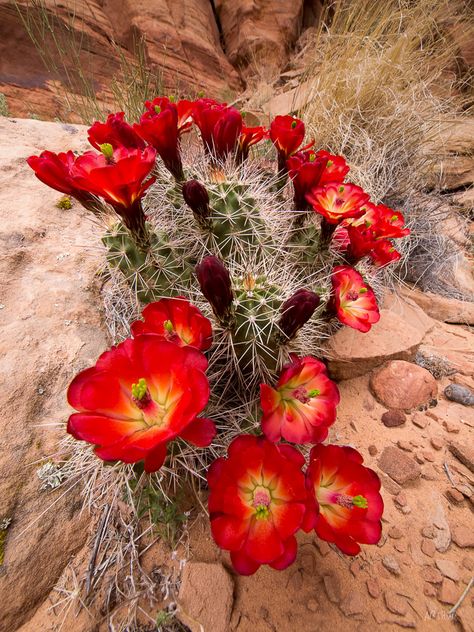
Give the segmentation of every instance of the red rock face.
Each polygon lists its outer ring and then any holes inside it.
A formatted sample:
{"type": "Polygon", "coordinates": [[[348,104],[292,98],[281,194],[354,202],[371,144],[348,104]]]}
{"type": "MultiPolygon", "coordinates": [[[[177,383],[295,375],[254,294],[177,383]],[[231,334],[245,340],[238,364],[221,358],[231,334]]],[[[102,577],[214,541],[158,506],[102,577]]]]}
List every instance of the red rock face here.
{"type": "MultiPolygon", "coordinates": [[[[193,96],[203,90],[207,96],[222,99],[239,90],[243,86],[238,74],[228,61],[221,47],[220,37],[211,2],[207,0],[151,0],[147,2],[143,0],[93,0],[89,2],[68,0],[59,6],[52,0],[46,0],[46,7],[51,9],[47,19],[57,26],[56,35],[64,31],[64,26],[73,25],[71,37],[82,38],[82,52],[79,59],[84,72],[93,75],[95,88],[101,101],[111,102],[110,79],[119,70],[119,58],[111,41],[120,46],[126,58],[130,58],[136,42],[143,36],[148,65],[155,71],[161,71],[166,90],[173,93],[193,96]],[[71,18],[73,7],[76,17],[71,18]]],[[[66,81],[65,72],[50,73],[46,70],[39,54],[27,33],[13,4],[6,0],[0,0],[0,91],[6,96],[10,114],[16,116],[37,115],[42,118],[60,117],[67,120],[77,120],[77,113],[67,111],[61,93],[57,89],[57,80],[66,81]]],[[[43,42],[46,49],[54,50],[52,40],[45,38],[43,42]]],[[[72,68],[78,65],[78,59],[67,53],[72,68]]],[[[35,15],[29,7],[30,15],[35,15]]]]}

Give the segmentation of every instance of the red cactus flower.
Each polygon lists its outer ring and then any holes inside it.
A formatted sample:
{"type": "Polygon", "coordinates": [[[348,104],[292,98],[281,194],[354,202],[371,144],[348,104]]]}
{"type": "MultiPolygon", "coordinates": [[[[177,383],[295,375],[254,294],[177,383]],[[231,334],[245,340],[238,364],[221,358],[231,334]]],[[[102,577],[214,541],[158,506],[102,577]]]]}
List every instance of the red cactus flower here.
{"type": "Polygon", "coordinates": [[[294,206],[296,210],[304,211],[308,209],[309,205],[306,199],[306,194],[319,185],[326,166],[327,158],[318,156],[313,150],[297,152],[286,161],[286,166],[293,184],[294,190],[294,206]]]}
{"type": "Polygon", "coordinates": [[[340,322],[362,332],[368,332],[373,324],[379,321],[380,316],[376,299],[373,291],[369,285],[365,284],[361,275],[351,267],[342,265],[334,268],[331,275],[332,289],[332,293],[331,306],[340,322]]]}
{"type": "Polygon", "coordinates": [[[328,429],[334,422],[336,418],[336,407],[340,400],[338,388],[335,383],[328,378],[325,365],[317,359],[309,356],[301,358],[295,355],[291,355],[291,362],[284,367],[275,388],[261,383],[262,429],[265,435],[270,441],[277,442],[282,438],[292,443],[317,443],[325,440],[328,434],[328,429]]]}
{"type": "Polygon", "coordinates": [[[115,149],[122,147],[130,149],[145,149],[145,143],[142,139],[124,119],[124,112],[119,112],[114,114],[110,114],[105,123],[96,121],[88,130],[88,139],[90,143],[95,149],[100,150],[101,145],[108,143],[115,149]]]}
{"type": "Polygon", "coordinates": [[[162,102],[161,106],[157,104],[152,108],[148,109],[140,118],[140,123],[134,125],[135,131],[148,143],[156,149],[163,161],[166,167],[178,181],[183,179],[183,168],[180,154],[178,124],[178,113],[176,105],[172,103],[165,103],[165,97],[153,100],[162,102]]]}
{"type": "Polygon", "coordinates": [[[176,102],[167,97],[157,97],[150,101],[146,101],[145,104],[146,109],[151,113],[157,113],[157,109],[161,110],[171,104],[176,107],[178,116],[177,122],[178,132],[178,136],[181,137],[184,133],[189,131],[192,126],[192,113],[194,105],[194,102],[186,100],[180,100],[176,102]]]}
{"type": "Polygon", "coordinates": [[[149,304],[143,309],[142,314],[144,321],[138,320],[132,323],[131,330],[134,337],[145,334],[154,334],[171,341],[181,346],[189,345],[203,351],[209,348],[212,343],[212,327],[210,321],[201,314],[200,310],[183,297],[165,298],[149,304]]]}
{"type": "MultiPolygon", "coordinates": [[[[272,122],[269,129],[269,135],[278,152],[279,170],[286,170],[286,160],[297,151],[303,141],[305,134],[305,124],[299,119],[290,115],[284,116],[276,116],[272,122]]],[[[314,143],[311,143],[299,151],[303,151],[309,148],[314,143]]]]}
{"type": "Polygon", "coordinates": [[[114,151],[110,144],[101,145],[102,153],[98,154],[90,151],[78,157],[71,171],[75,181],[85,190],[95,195],[101,196],[106,202],[110,203],[130,230],[139,234],[143,232],[145,220],[140,201],[146,191],[155,180],[154,176],[145,180],[155,166],[156,150],[148,146],[144,151],[137,149],[132,150],[121,147],[114,151]]]}
{"type": "Polygon", "coordinates": [[[389,264],[400,260],[401,256],[400,254],[389,240],[381,240],[377,241],[373,249],[370,253],[371,258],[373,263],[378,267],[383,267],[389,264]]]}
{"type": "Polygon", "coordinates": [[[403,214],[399,211],[396,211],[380,203],[376,208],[378,216],[377,216],[374,228],[378,239],[397,238],[401,238],[410,234],[410,230],[405,227],[405,222],[403,214]]]}
{"type": "Polygon", "coordinates": [[[314,211],[322,215],[329,224],[337,224],[342,220],[349,217],[357,217],[363,214],[361,208],[369,199],[369,195],[364,192],[362,188],[356,185],[348,183],[349,184],[329,184],[323,187],[315,189],[306,195],[306,199],[312,206],[314,211]]]}
{"type": "Polygon", "coordinates": [[[193,118],[200,130],[205,150],[216,160],[222,161],[232,152],[236,149],[242,128],[242,117],[239,111],[233,107],[229,107],[224,103],[219,103],[211,99],[199,99],[194,103],[193,118]]]}
{"type": "Polygon", "coordinates": [[[316,520],[315,531],[320,538],[334,544],[346,555],[356,555],[361,551],[360,544],[376,544],[381,538],[381,519],[384,507],[380,492],[380,480],[374,471],[362,465],[364,458],[353,448],[330,445],[316,445],[311,451],[306,477],[306,481],[310,499],[303,527],[305,531],[311,530],[316,520]]]}
{"type": "Polygon", "coordinates": [[[240,162],[245,161],[248,157],[250,147],[256,144],[262,140],[268,137],[268,131],[263,126],[249,127],[243,126],[238,141],[238,161],[240,162]]]}
{"type": "Polygon", "coordinates": [[[78,200],[87,208],[97,200],[89,193],[81,188],[72,171],[76,161],[76,157],[72,151],[57,154],[50,151],[44,151],[38,156],[30,156],[27,160],[28,165],[33,169],[37,178],[48,186],[60,192],[70,195],[78,200]]]}
{"type": "Polygon", "coordinates": [[[330,153],[324,150],[319,150],[316,154],[317,158],[327,159],[326,166],[320,178],[319,186],[331,183],[342,183],[350,169],[345,160],[342,156],[330,154],[330,153]]]}
{"type": "Polygon", "coordinates": [[[78,412],[71,415],[68,422],[68,432],[77,439],[94,444],[96,455],[105,461],[116,460],[132,463],[144,460],[146,472],[158,471],[166,457],[167,443],[178,436],[199,446],[207,446],[216,434],[213,422],[197,417],[207,404],[209,397],[209,386],[205,373],[207,362],[203,354],[189,346],[180,347],[155,335],[141,335],[134,339],[129,339],[101,355],[94,366],[83,371],[75,377],[68,389],[68,401],[78,412]]]}
{"type": "Polygon", "coordinates": [[[207,475],[210,491],[208,500],[212,534],[215,541],[220,548],[230,551],[231,561],[236,571],[243,575],[252,575],[263,563],[281,571],[294,561],[297,551],[297,544],[294,535],[302,524],[307,500],[304,478],[301,469],[305,460],[297,450],[287,445],[276,446],[264,438],[250,435],[240,435],[229,445],[227,458],[217,459],[211,466],[207,475]]]}

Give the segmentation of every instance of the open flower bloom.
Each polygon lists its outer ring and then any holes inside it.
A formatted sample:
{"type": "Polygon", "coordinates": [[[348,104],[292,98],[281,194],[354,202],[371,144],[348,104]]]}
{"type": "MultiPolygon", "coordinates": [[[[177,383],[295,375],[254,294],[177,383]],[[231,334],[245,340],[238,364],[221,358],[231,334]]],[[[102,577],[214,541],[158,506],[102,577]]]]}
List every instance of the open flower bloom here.
{"type": "Polygon", "coordinates": [[[121,148],[114,150],[110,144],[101,145],[102,154],[90,151],[77,158],[71,172],[76,182],[85,190],[95,195],[100,196],[113,207],[122,218],[129,229],[138,232],[142,230],[145,220],[140,201],[147,189],[155,180],[154,176],[145,180],[155,166],[156,150],[149,146],[145,150],[121,148]]]}
{"type": "Polygon", "coordinates": [[[353,448],[330,445],[317,445],[311,450],[306,479],[309,496],[308,510],[303,527],[305,531],[311,530],[316,519],[315,531],[320,538],[336,545],[344,554],[355,555],[360,552],[360,544],[376,544],[381,538],[381,519],[384,507],[380,492],[380,480],[374,471],[362,465],[364,458],[353,448]]]}
{"type": "Polygon", "coordinates": [[[317,443],[325,440],[328,434],[328,429],[336,420],[336,407],[340,399],[339,392],[336,384],[327,377],[325,364],[310,356],[300,358],[295,355],[291,355],[291,362],[284,367],[274,389],[266,384],[261,384],[261,405],[263,413],[261,424],[263,432],[270,441],[277,442],[282,438],[292,443],[317,443]]]}
{"type": "Polygon", "coordinates": [[[151,101],[146,101],[145,104],[146,109],[152,113],[156,113],[157,107],[162,109],[171,104],[175,106],[177,110],[178,135],[180,137],[191,129],[193,121],[192,117],[192,113],[194,105],[194,102],[187,100],[174,101],[170,98],[166,97],[157,97],[151,101]]]}
{"type": "Polygon", "coordinates": [[[89,204],[94,202],[93,196],[89,193],[81,188],[72,171],[76,161],[76,157],[72,151],[57,154],[50,151],[44,151],[38,156],[30,156],[27,160],[28,165],[33,169],[37,178],[45,184],[52,188],[75,198],[87,207],[89,204]]]}
{"type": "MultiPolygon", "coordinates": [[[[279,170],[286,169],[286,160],[297,151],[303,141],[305,134],[305,124],[299,119],[290,115],[284,116],[276,116],[272,122],[269,129],[269,136],[276,148],[278,153],[279,170]]],[[[310,144],[299,150],[302,151],[309,148],[313,143],[310,144]]]]}
{"type": "Polygon", "coordinates": [[[264,139],[267,138],[268,134],[267,130],[262,126],[250,127],[243,126],[238,141],[238,160],[242,161],[247,159],[249,154],[249,148],[264,139]]]}
{"type": "Polygon", "coordinates": [[[397,261],[401,259],[401,255],[400,254],[389,240],[381,240],[377,241],[373,249],[370,253],[370,256],[375,266],[379,267],[383,267],[389,264],[397,261]]]}
{"type": "Polygon", "coordinates": [[[287,445],[276,446],[262,437],[250,435],[240,435],[229,445],[227,458],[219,458],[211,466],[207,475],[210,491],[208,500],[212,534],[218,546],[230,552],[232,564],[239,574],[248,575],[254,574],[263,563],[281,571],[296,559],[297,545],[294,535],[301,525],[306,511],[307,494],[301,469],[304,464],[304,458],[297,450],[287,445]]]}
{"type": "Polygon", "coordinates": [[[220,103],[212,99],[199,99],[194,103],[193,114],[194,121],[200,130],[205,150],[216,160],[225,160],[228,154],[233,152],[237,147],[243,124],[242,121],[242,116],[236,108],[230,107],[224,103],[220,103]]]}
{"type": "MultiPolygon", "coordinates": [[[[140,123],[134,125],[135,131],[148,143],[155,148],[162,159],[166,167],[178,181],[183,178],[183,168],[180,154],[178,124],[178,112],[175,103],[169,103],[160,105],[156,104],[153,108],[148,109],[140,118],[140,123]]],[[[160,101],[165,101],[165,99],[160,99],[160,101]]]]}
{"type": "Polygon", "coordinates": [[[364,281],[362,277],[356,270],[349,266],[338,266],[333,269],[331,277],[332,291],[331,306],[340,322],[351,327],[363,332],[369,331],[372,325],[380,320],[380,316],[378,306],[373,290],[364,281]]]}
{"type": "Polygon", "coordinates": [[[306,199],[306,194],[319,185],[326,166],[327,159],[324,157],[318,157],[314,151],[309,150],[307,151],[300,151],[289,157],[286,163],[288,172],[293,184],[294,190],[294,206],[296,210],[305,210],[310,206],[306,199]]]}
{"type": "Polygon", "coordinates": [[[105,123],[96,121],[88,130],[88,139],[91,145],[96,149],[100,151],[100,147],[105,143],[111,144],[114,149],[120,147],[124,147],[130,149],[145,149],[145,143],[142,139],[124,119],[124,112],[119,112],[114,114],[110,114],[105,123]]]}
{"type": "Polygon", "coordinates": [[[334,183],[321,187],[315,189],[306,195],[306,199],[312,206],[315,212],[320,214],[331,224],[337,224],[344,219],[350,217],[357,217],[363,214],[361,208],[369,199],[369,195],[363,191],[361,187],[350,183],[344,184],[338,184],[334,183]]]}
{"type": "Polygon", "coordinates": [[[198,446],[208,446],[215,434],[214,424],[210,420],[197,417],[207,404],[209,397],[209,387],[206,375],[207,361],[203,354],[188,345],[182,347],[153,335],[141,335],[134,339],[129,339],[101,355],[94,366],[83,371],[75,377],[68,389],[68,402],[79,412],[71,415],[68,422],[68,432],[77,439],[94,444],[97,456],[106,461],[117,460],[132,463],[144,460],[145,470],[151,472],[158,470],[166,458],[167,443],[178,436],[198,446]]]}
{"type": "Polygon", "coordinates": [[[212,327],[210,321],[201,314],[200,310],[183,297],[165,298],[149,304],[142,310],[143,321],[138,320],[132,323],[131,330],[134,337],[144,334],[154,334],[171,341],[181,346],[189,345],[203,351],[209,348],[212,343],[212,327]]]}
{"type": "Polygon", "coordinates": [[[320,150],[316,152],[316,157],[319,158],[326,159],[326,166],[322,174],[319,183],[319,187],[330,183],[342,183],[350,169],[343,156],[334,155],[324,150],[320,150]]]}

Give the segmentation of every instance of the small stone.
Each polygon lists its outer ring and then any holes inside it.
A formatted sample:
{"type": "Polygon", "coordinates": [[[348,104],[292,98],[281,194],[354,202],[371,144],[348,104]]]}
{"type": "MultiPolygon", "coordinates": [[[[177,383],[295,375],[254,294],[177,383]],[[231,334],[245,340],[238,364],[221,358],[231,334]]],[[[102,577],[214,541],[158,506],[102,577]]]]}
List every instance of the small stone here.
{"type": "Polygon", "coordinates": [[[419,453],[417,453],[414,457],[418,464],[424,464],[425,460],[421,454],[419,453]]]}
{"type": "Polygon", "coordinates": [[[378,450],[376,446],[372,444],[368,446],[368,451],[371,456],[375,456],[378,452],[378,450]]]}
{"type": "Polygon", "coordinates": [[[397,540],[402,538],[403,537],[403,533],[397,526],[393,526],[389,529],[388,533],[389,537],[390,537],[397,540]]]}
{"type": "Polygon", "coordinates": [[[455,582],[460,581],[460,573],[458,568],[456,564],[450,560],[444,559],[435,560],[435,564],[444,577],[448,578],[455,582]]]}
{"type": "Polygon", "coordinates": [[[460,428],[458,424],[449,420],[445,420],[444,422],[443,420],[443,425],[446,430],[448,433],[457,434],[460,432],[460,428]]]}
{"type": "Polygon", "coordinates": [[[436,547],[433,541],[427,539],[423,539],[421,543],[421,549],[424,554],[430,557],[433,557],[436,551],[436,547]]]}
{"type": "Polygon", "coordinates": [[[474,406],[474,392],[468,387],[457,384],[452,383],[444,389],[444,394],[446,398],[452,401],[456,402],[465,406],[474,406]]]}
{"type": "Polygon", "coordinates": [[[362,613],[364,610],[364,601],[360,592],[352,589],[342,602],[340,607],[342,612],[347,616],[351,616],[362,613]]]}
{"type": "Polygon", "coordinates": [[[400,440],[398,441],[397,442],[397,446],[401,449],[408,452],[412,452],[413,450],[412,446],[411,445],[408,441],[400,440]]]}
{"type": "Polygon", "coordinates": [[[405,507],[401,507],[401,512],[405,515],[407,515],[411,513],[411,508],[408,506],[403,506],[405,507]]]}
{"type": "Polygon", "coordinates": [[[448,488],[446,492],[446,496],[450,502],[457,505],[463,503],[464,500],[464,496],[457,490],[452,488],[448,488]]]}
{"type": "Polygon", "coordinates": [[[324,557],[329,554],[332,550],[328,543],[324,541],[320,540],[316,540],[316,545],[319,550],[320,554],[324,557]]]}
{"type": "Polygon", "coordinates": [[[388,476],[381,472],[379,476],[383,488],[391,494],[394,495],[398,494],[401,490],[401,486],[388,476]]]}
{"type": "Polygon", "coordinates": [[[435,462],[436,459],[433,453],[429,451],[423,451],[422,454],[423,457],[426,461],[431,462],[435,462]]]}
{"type": "Polygon", "coordinates": [[[431,539],[434,538],[434,530],[432,526],[427,526],[423,527],[421,532],[423,537],[431,539]]]}
{"type": "Polygon", "coordinates": [[[402,553],[406,551],[407,550],[407,546],[405,542],[401,541],[396,541],[394,545],[394,547],[398,552],[402,553]]]}
{"type": "Polygon", "coordinates": [[[474,530],[473,530],[461,525],[456,525],[452,530],[452,539],[455,544],[461,548],[470,548],[474,547],[474,530]]]}
{"type": "Polygon", "coordinates": [[[437,480],[438,478],[438,474],[436,469],[434,465],[430,463],[426,463],[422,471],[421,477],[426,480],[433,481],[437,480]]]}
{"type": "Polygon", "coordinates": [[[400,410],[396,410],[392,409],[385,412],[382,416],[382,420],[383,424],[387,427],[398,427],[406,423],[406,415],[400,410]]]}
{"type": "Polygon", "coordinates": [[[398,562],[391,556],[384,556],[382,560],[382,563],[385,568],[391,573],[396,576],[399,576],[401,572],[400,569],[398,562]]]}
{"type": "Polygon", "coordinates": [[[380,596],[381,592],[381,591],[380,587],[376,578],[369,578],[366,580],[366,584],[369,595],[373,598],[376,599],[380,596]]]}
{"type": "Polygon", "coordinates": [[[415,413],[412,418],[412,423],[416,426],[422,429],[426,428],[428,421],[425,416],[415,413]]]}
{"type": "Polygon", "coordinates": [[[380,468],[394,480],[399,484],[403,485],[410,481],[416,480],[421,475],[421,470],[418,464],[410,457],[398,448],[390,446],[384,449],[378,462],[380,468]]]}
{"type": "Polygon", "coordinates": [[[442,584],[443,578],[441,572],[437,569],[431,566],[425,566],[421,573],[422,578],[427,582],[434,584],[442,584]]]}
{"type": "Polygon", "coordinates": [[[358,577],[360,574],[361,569],[360,562],[357,560],[353,560],[350,565],[350,567],[349,567],[351,572],[354,577],[358,577]]]}
{"type": "Polygon", "coordinates": [[[335,574],[325,574],[323,577],[323,581],[326,593],[329,600],[333,603],[338,604],[341,599],[341,591],[339,581],[335,574]]]}
{"type": "Polygon", "coordinates": [[[471,498],[473,494],[472,488],[467,485],[461,484],[455,487],[456,490],[460,492],[463,496],[467,498],[471,498]]]}
{"type": "Polygon", "coordinates": [[[394,501],[395,504],[401,507],[403,507],[407,505],[407,500],[406,496],[404,492],[401,492],[395,496],[394,501]]]}
{"type": "Polygon", "coordinates": [[[452,454],[472,472],[474,472],[474,446],[467,443],[466,444],[462,444],[455,442],[450,442],[449,449],[452,454]]]}
{"type": "Polygon", "coordinates": [[[438,387],[436,381],[429,371],[412,363],[402,360],[394,360],[387,363],[371,375],[370,382],[370,387],[375,397],[389,409],[401,409],[406,410],[413,409],[428,402],[437,396],[438,387]]]}
{"type": "Polygon", "coordinates": [[[441,439],[433,437],[434,438],[431,438],[430,442],[433,448],[438,451],[442,449],[443,445],[443,443],[441,439]]]}
{"type": "Polygon", "coordinates": [[[436,587],[433,585],[429,583],[425,583],[423,586],[423,592],[426,597],[430,597],[432,598],[436,597],[437,591],[436,587]]]}
{"type": "Polygon", "coordinates": [[[460,595],[460,592],[455,583],[449,579],[444,579],[440,588],[438,592],[438,600],[442,603],[453,605],[456,603],[460,595]]]}
{"type": "Polygon", "coordinates": [[[473,571],[474,569],[474,559],[466,557],[465,556],[462,560],[462,563],[463,567],[470,571],[473,571]]]}
{"type": "Polygon", "coordinates": [[[394,614],[405,616],[408,610],[408,606],[406,600],[400,596],[396,594],[386,591],[384,595],[385,604],[388,610],[394,614]]]}
{"type": "Polygon", "coordinates": [[[319,608],[319,604],[317,600],[313,598],[311,598],[307,601],[306,605],[307,609],[312,612],[317,612],[319,608]]]}
{"type": "Polygon", "coordinates": [[[440,421],[440,419],[439,415],[435,412],[431,410],[425,412],[426,417],[430,417],[429,418],[434,420],[435,421],[440,421]]]}

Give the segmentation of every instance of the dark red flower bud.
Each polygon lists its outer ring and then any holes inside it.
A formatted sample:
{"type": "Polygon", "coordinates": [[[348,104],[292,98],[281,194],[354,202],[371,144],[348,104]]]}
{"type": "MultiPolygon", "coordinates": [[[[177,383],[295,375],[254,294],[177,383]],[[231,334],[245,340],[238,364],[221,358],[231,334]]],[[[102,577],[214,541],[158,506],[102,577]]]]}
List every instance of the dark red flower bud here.
{"type": "Polygon", "coordinates": [[[196,273],[201,290],[204,295],[211,305],[215,315],[222,324],[228,325],[230,322],[233,297],[230,274],[222,261],[215,256],[210,255],[204,258],[196,267],[196,273]]]}
{"type": "Polygon", "coordinates": [[[286,160],[298,150],[303,151],[310,148],[315,143],[311,143],[302,148],[299,147],[303,141],[305,133],[305,128],[304,124],[301,120],[289,115],[283,116],[276,116],[270,125],[269,132],[270,138],[278,152],[278,165],[279,171],[286,171],[286,160]]]}
{"type": "Polygon", "coordinates": [[[182,189],[183,197],[186,203],[191,209],[200,225],[207,225],[210,214],[209,203],[209,196],[207,191],[203,184],[202,184],[197,180],[193,179],[184,183],[182,189]]]}
{"type": "Polygon", "coordinates": [[[320,297],[314,292],[304,289],[299,289],[286,301],[283,304],[281,309],[282,315],[278,324],[280,329],[285,335],[289,339],[293,338],[301,327],[310,319],[318,306],[320,302],[320,297]]]}
{"type": "Polygon", "coordinates": [[[210,99],[199,99],[194,103],[193,118],[200,130],[205,150],[215,160],[224,161],[227,155],[236,149],[242,128],[242,116],[239,111],[234,108],[210,99]]]}

